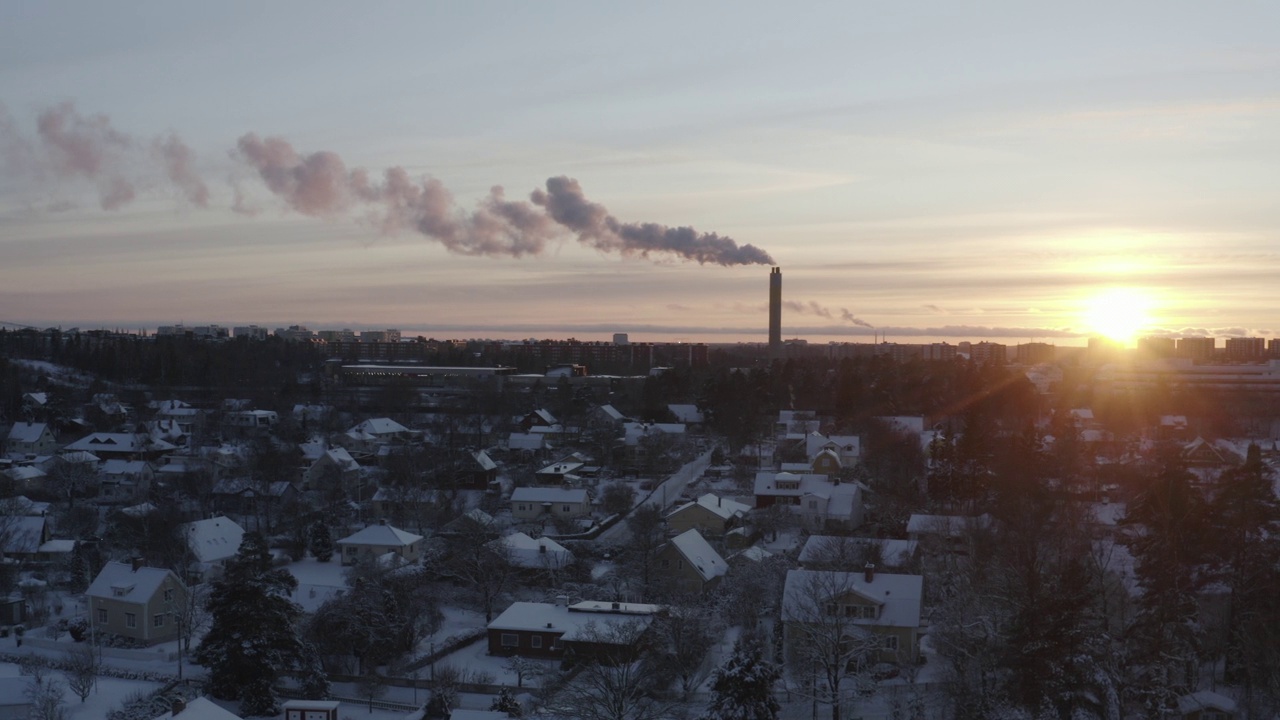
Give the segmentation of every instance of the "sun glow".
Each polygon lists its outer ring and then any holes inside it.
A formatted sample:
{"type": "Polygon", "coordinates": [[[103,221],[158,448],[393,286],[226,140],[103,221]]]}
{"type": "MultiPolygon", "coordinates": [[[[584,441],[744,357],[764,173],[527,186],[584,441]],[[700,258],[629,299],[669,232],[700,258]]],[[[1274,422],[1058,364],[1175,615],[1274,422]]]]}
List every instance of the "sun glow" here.
{"type": "Polygon", "coordinates": [[[1141,291],[1130,288],[1110,288],[1094,295],[1087,300],[1082,319],[1091,332],[1128,346],[1132,344],[1141,331],[1150,326],[1152,321],[1149,313],[1153,303],[1150,296],[1141,291]]]}

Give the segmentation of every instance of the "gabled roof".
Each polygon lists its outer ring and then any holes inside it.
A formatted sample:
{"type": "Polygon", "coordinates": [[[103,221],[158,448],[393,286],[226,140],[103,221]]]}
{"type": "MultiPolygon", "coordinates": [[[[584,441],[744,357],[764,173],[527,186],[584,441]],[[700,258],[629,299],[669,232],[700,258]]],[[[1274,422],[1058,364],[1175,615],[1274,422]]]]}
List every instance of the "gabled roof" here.
{"type": "Polygon", "coordinates": [[[345,448],[338,447],[323,451],[321,457],[326,457],[343,471],[357,471],[360,467],[358,463],[345,448]]]}
{"type": "Polygon", "coordinates": [[[47,423],[16,422],[10,429],[8,436],[8,441],[12,442],[33,443],[39,441],[42,436],[48,431],[47,423]]]}
{"type": "Polygon", "coordinates": [[[508,448],[512,450],[542,450],[545,446],[545,436],[541,434],[512,432],[508,437],[508,448]]]}
{"type": "Polygon", "coordinates": [[[66,449],[70,451],[132,453],[148,451],[155,452],[174,450],[176,446],[162,440],[152,440],[148,436],[131,433],[93,433],[68,445],[66,449]]]}
{"type": "Polygon", "coordinates": [[[479,466],[481,470],[486,471],[497,470],[497,464],[489,457],[485,451],[481,450],[472,453],[472,457],[479,466]]]}
{"type": "Polygon", "coordinates": [[[598,407],[598,410],[608,417],[611,421],[620,422],[626,420],[626,417],[611,404],[605,404],[598,407]]]}
{"type": "Polygon", "coordinates": [[[748,505],[729,499],[719,497],[712,493],[706,493],[694,501],[683,504],[667,515],[670,516],[695,506],[699,506],[725,520],[748,513],[752,508],[748,505]]]}
{"type": "Polygon", "coordinates": [[[131,461],[119,459],[108,459],[102,465],[100,471],[102,475],[134,475],[142,473],[150,467],[145,461],[131,461]]]}
{"type": "Polygon", "coordinates": [[[408,428],[393,420],[385,418],[375,418],[366,420],[360,423],[348,432],[355,433],[361,433],[375,436],[392,434],[410,432],[408,428]]]}
{"type": "Polygon", "coordinates": [[[5,544],[0,548],[4,553],[27,554],[35,554],[45,540],[46,522],[46,516],[23,516],[9,521],[10,525],[5,544]]]}
{"type": "Polygon", "coordinates": [[[918,627],[920,623],[923,577],[918,575],[875,573],[869,583],[864,573],[808,570],[792,570],[787,573],[783,596],[783,621],[804,621],[810,613],[826,603],[849,593],[854,593],[881,606],[880,617],[873,619],[850,619],[850,623],[896,627],[918,627]],[[813,592],[832,593],[833,597],[812,597],[813,592]]]}
{"type": "Polygon", "coordinates": [[[727,573],[727,563],[709,544],[696,529],[691,529],[677,536],[671,540],[672,545],[699,574],[704,582],[708,582],[727,573]]]}
{"type": "Polygon", "coordinates": [[[199,562],[206,563],[215,562],[233,557],[237,552],[243,539],[244,531],[238,524],[223,515],[213,518],[184,524],[181,529],[189,547],[199,562]]]}
{"type": "Polygon", "coordinates": [[[529,415],[534,417],[539,421],[546,425],[554,425],[558,424],[557,419],[548,411],[544,409],[536,409],[529,415]]]}
{"type": "Polygon", "coordinates": [[[389,525],[371,525],[349,536],[338,541],[338,544],[347,545],[362,545],[392,547],[406,547],[423,539],[423,536],[418,535],[404,531],[389,525]]]}
{"type": "MultiPolygon", "coordinates": [[[[186,702],[186,707],[179,712],[178,719],[183,720],[242,720],[239,716],[225,709],[204,697],[198,697],[186,702]]],[[[153,719],[155,720],[174,720],[173,712],[169,711],[153,719]]]]}
{"type": "Polygon", "coordinates": [[[959,536],[971,527],[978,528],[987,528],[991,522],[991,518],[988,514],[974,517],[968,516],[958,516],[913,514],[909,517],[907,532],[913,534],[933,534],[947,536],[959,536]]]}
{"type": "Polygon", "coordinates": [[[521,487],[514,490],[511,497],[511,502],[560,503],[587,503],[587,491],[583,489],[572,489],[544,487],[521,487]]]}
{"type": "Polygon", "coordinates": [[[512,564],[520,567],[534,569],[564,566],[573,560],[573,553],[552,539],[545,537],[535,539],[522,532],[517,532],[495,541],[491,545],[499,544],[505,548],[512,564]]]}
{"type": "Polygon", "coordinates": [[[135,571],[130,563],[107,562],[87,590],[86,594],[93,597],[114,599],[137,603],[145,603],[153,596],[167,577],[173,576],[176,582],[177,578],[170,570],[150,567],[141,567],[135,571]]]}
{"type": "Polygon", "coordinates": [[[918,547],[918,542],[914,540],[811,535],[802,549],[797,561],[804,564],[833,559],[852,559],[843,555],[853,556],[855,550],[860,550],[874,544],[879,546],[879,554],[886,565],[904,565],[913,558],[918,547]]]}
{"type": "Polygon", "coordinates": [[[593,628],[604,630],[611,626],[634,624],[647,628],[659,610],[659,606],[631,603],[584,602],[567,607],[551,603],[515,602],[487,626],[489,630],[560,632],[563,640],[570,641],[581,638],[593,628]]]}
{"type": "Polygon", "coordinates": [[[1197,692],[1182,696],[1178,698],[1178,713],[1185,715],[1199,710],[1213,709],[1229,713],[1235,713],[1238,705],[1229,697],[1207,690],[1197,692]]]}

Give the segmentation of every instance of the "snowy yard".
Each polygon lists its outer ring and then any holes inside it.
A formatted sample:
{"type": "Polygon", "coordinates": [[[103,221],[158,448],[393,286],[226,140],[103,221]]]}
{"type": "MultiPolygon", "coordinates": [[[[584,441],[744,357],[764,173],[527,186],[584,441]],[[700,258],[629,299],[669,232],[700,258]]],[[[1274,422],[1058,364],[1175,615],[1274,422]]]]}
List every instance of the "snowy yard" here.
{"type": "MultiPolygon", "coordinates": [[[[65,700],[68,713],[67,720],[104,720],[110,710],[120,707],[126,699],[137,693],[149,693],[161,687],[159,683],[137,680],[130,680],[102,677],[98,679],[96,688],[82,704],[80,699],[68,690],[65,700]]],[[[0,677],[20,677],[18,666],[10,663],[0,663],[0,677]]],[[[60,672],[51,671],[49,677],[57,680],[65,685],[65,679],[60,672]]]]}
{"type": "Polygon", "coordinates": [[[285,568],[298,580],[298,588],[293,592],[292,599],[304,608],[305,612],[312,613],[331,597],[347,589],[345,569],[335,556],[330,562],[323,563],[311,557],[288,564],[285,568]]]}

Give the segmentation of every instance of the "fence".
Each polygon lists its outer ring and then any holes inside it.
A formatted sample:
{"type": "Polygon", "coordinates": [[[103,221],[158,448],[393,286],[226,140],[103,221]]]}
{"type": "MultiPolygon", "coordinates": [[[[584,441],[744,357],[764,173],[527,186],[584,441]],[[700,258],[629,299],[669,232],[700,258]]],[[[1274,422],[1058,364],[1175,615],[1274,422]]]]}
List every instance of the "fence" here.
{"type": "MultiPolygon", "coordinates": [[[[114,648],[101,645],[95,645],[95,652],[103,658],[134,661],[152,661],[175,662],[177,658],[177,653],[165,652],[160,648],[144,649],[114,648]]],[[[39,649],[63,652],[73,649],[79,645],[38,637],[33,637],[30,632],[22,638],[23,645],[39,649]]]]}

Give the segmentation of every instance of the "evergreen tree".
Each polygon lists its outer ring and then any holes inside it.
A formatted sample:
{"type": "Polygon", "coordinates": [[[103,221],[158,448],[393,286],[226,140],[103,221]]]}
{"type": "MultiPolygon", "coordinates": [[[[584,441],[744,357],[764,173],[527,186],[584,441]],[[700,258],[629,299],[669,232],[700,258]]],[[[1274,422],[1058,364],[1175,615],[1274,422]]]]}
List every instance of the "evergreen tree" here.
{"type": "Polygon", "coordinates": [[[322,521],[318,521],[311,526],[310,539],[310,549],[313,556],[320,562],[329,562],[333,556],[334,550],[333,544],[330,532],[327,526],[322,521]]]}
{"type": "Polygon", "coordinates": [[[236,556],[227,566],[224,576],[213,584],[207,605],[212,618],[211,628],[195,652],[195,660],[209,670],[208,691],[219,699],[240,700],[242,715],[273,715],[280,712],[274,689],[275,680],[284,671],[299,668],[304,651],[294,627],[302,609],[288,598],[297,585],[296,579],[285,570],[273,569],[265,539],[258,533],[246,533],[236,556]]]}
{"type": "Polygon", "coordinates": [[[758,646],[740,641],[735,647],[733,654],[722,668],[716,669],[712,685],[713,697],[702,720],[777,720],[780,706],[772,693],[773,686],[780,676],[780,670],[774,665],[764,660],[758,646]]]}
{"type": "Polygon", "coordinates": [[[504,712],[510,717],[519,718],[523,715],[523,710],[520,704],[512,694],[510,690],[504,687],[500,691],[498,695],[492,702],[489,711],[504,712]]]}

